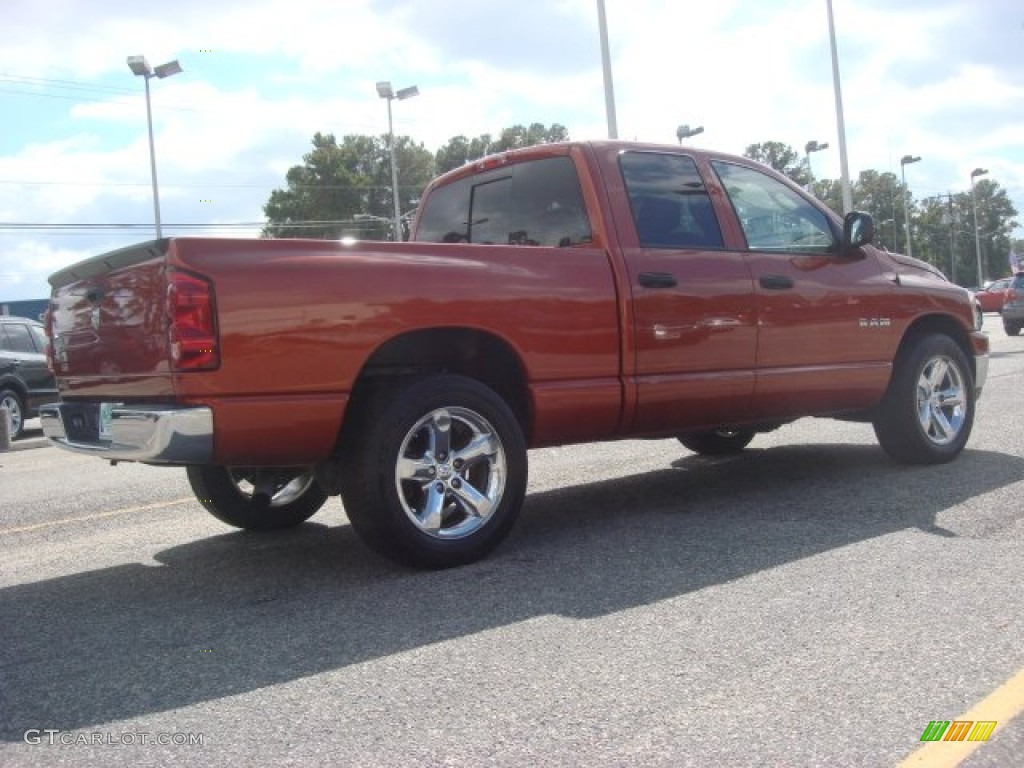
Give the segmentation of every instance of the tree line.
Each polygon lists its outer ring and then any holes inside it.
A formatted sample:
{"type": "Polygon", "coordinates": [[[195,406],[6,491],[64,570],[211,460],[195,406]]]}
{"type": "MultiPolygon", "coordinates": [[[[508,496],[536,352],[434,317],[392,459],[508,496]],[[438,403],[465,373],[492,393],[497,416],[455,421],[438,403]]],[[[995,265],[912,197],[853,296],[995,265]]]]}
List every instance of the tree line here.
{"type": "MultiPolygon", "coordinates": [[[[333,134],[317,133],[312,138],[312,149],[286,173],[284,188],[274,189],[264,207],[267,222],[262,234],[267,237],[394,239],[389,137],[348,134],[339,141],[333,134]]],[[[933,264],[961,285],[979,285],[975,244],[974,200],[969,189],[915,200],[907,186],[892,172],[864,170],[851,182],[854,208],[871,214],[876,224],[876,244],[893,251],[908,252],[933,264]]],[[[565,126],[534,124],[507,127],[497,135],[455,136],[434,153],[407,136],[395,136],[400,207],[406,220],[415,210],[425,185],[436,176],[491,154],[525,146],[569,140],[565,126]]],[[[1012,248],[1024,256],[1024,241],[1011,241],[1018,212],[997,180],[986,176],[976,181],[975,190],[983,278],[993,279],[1009,273],[1008,256],[1012,248]]],[[[744,155],[772,167],[809,191],[837,212],[842,212],[841,184],[837,179],[813,179],[809,158],[783,142],[771,141],[747,146],[744,155]]]]}
{"type": "MultiPolygon", "coordinates": [[[[394,204],[392,192],[390,149],[387,136],[346,135],[339,141],[334,135],[317,132],[312,139],[313,149],[303,156],[303,164],[294,166],[286,174],[285,187],[273,190],[264,208],[267,221],[262,233],[264,237],[297,237],[333,239],[349,236],[365,239],[393,239],[394,204]]],[[[395,136],[400,209],[405,217],[414,211],[424,188],[434,177],[490,154],[533,145],[568,140],[568,132],[564,126],[553,124],[549,127],[535,122],[529,126],[517,125],[506,128],[498,135],[484,134],[471,138],[461,135],[452,138],[434,154],[407,136],[395,136]]]]}
{"type": "MultiPolygon", "coordinates": [[[[1018,223],[1015,218],[1018,214],[1006,191],[996,180],[986,176],[975,182],[978,239],[976,244],[974,217],[975,201],[969,188],[917,199],[895,173],[864,169],[851,184],[854,209],[870,213],[875,222],[876,245],[903,253],[912,251],[912,255],[931,263],[959,285],[972,286],[1010,274],[1009,257],[1011,249],[1024,256],[1024,241],[1012,241],[1012,234],[1018,223]],[[978,275],[976,245],[980,245],[982,276],[978,275]]],[[[841,182],[836,179],[812,179],[810,162],[792,147],[780,142],[749,145],[743,155],[770,166],[807,189],[836,212],[843,212],[841,182]]]]}

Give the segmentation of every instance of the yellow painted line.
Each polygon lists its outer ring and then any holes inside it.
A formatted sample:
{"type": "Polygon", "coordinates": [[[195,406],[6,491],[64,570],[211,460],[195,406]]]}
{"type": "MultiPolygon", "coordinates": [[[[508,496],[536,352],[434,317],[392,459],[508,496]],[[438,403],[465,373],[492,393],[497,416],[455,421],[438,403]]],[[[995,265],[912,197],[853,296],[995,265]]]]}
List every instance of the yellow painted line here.
{"type": "Polygon", "coordinates": [[[194,497],[187,497],[176,500],[120,509],[72,518],[68,518],[14,528],[0,529],[0,535],[17,533],[21,533],[69,524],[86,522],[121,515],[175,506],[186,502],[195,501],[194,497]]]}
{"type": "MultiPolygon", "coordinates": [[[[1024,712],[1024,667],[1007,681],[968,711],[949,720],[964,721],[997,721],[993,737],[1014,718],[1024,712]]],[[[927,742],[898,765],[897,768],[956,768],[977,749],[983,747],[986,742],[978,741],[939,741],[927,742]]],[[[919,725],[922,732],[927,724],[926,720],[919,725]]]]}

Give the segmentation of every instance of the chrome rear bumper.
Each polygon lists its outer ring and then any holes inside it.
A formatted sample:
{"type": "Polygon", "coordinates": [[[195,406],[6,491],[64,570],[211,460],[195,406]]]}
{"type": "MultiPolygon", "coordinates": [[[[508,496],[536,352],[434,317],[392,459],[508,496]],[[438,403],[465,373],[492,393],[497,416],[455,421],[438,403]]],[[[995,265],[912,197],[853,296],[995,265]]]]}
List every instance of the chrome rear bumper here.
{"type": "Polygon", "coordinates": [[[63,402],[45,405],[40,408],[40,419],[45,436],[58,446],[71,451],[111,460],[174,464],[201,464],[211,462],[213,453],[213,412],[207,407],[185,407],[173,405],[142,405],[108,404],[105,409],[100,403],[63,402]]]}

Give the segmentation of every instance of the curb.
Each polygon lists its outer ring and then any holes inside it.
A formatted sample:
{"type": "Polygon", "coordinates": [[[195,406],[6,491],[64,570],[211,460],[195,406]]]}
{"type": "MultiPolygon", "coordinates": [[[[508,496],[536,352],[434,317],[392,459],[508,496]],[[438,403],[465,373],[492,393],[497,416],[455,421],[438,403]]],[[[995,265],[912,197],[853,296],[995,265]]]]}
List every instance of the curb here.
{"type": "Polygon", "coordinates": [[[14,441],[6,452],[14,452],[49,447],[51,444],[47,438],[43,437],[35,438],[21,439],[14,441]]]}

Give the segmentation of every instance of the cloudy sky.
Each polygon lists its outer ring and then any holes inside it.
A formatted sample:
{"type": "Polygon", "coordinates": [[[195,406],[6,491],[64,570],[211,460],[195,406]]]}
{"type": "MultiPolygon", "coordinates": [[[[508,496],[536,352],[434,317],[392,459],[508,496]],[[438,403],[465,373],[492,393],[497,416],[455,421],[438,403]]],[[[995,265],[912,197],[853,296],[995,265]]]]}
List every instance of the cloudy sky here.
{"type": "MultiPolygon", "coordinates": [[[[520,123],[562,123],[576,140],[607,136],[596,0],[179,0],[164,4],[117,0],[0,0],[0,301],[47,296],[46,275],[83,257],[151,238],[153,217],[143,84],[125,65],[127,55],[144,54],[152,66],[178,58],[184,73],[151,83],[164,234],[256,235],[266,198],[307,150],[314,132],[385,134],[388,114],[373,85],[379,80],[419,87],[421,96],[395,104],[395,129],[435,150],[456,134],[472,136],[520,123]]],[[[851,176],[863,169],[900,172],[899,159],[908,152],[923,159],[905,170],[915,198],[968,189],[971,169],[983,166],[1008,192],[1024,223],[1024,4],[1019,0],[834,0],[851,176]]],[[[825,0],[606,0],[620,137],[673,144],[678,124],[704,125],[699,146],[740,154],[751,143],[778,140],[801,149],[809,139],[830,143],[831,149],[811,156],[816,177],[838,177],[839,159],[825,0]]]]}

